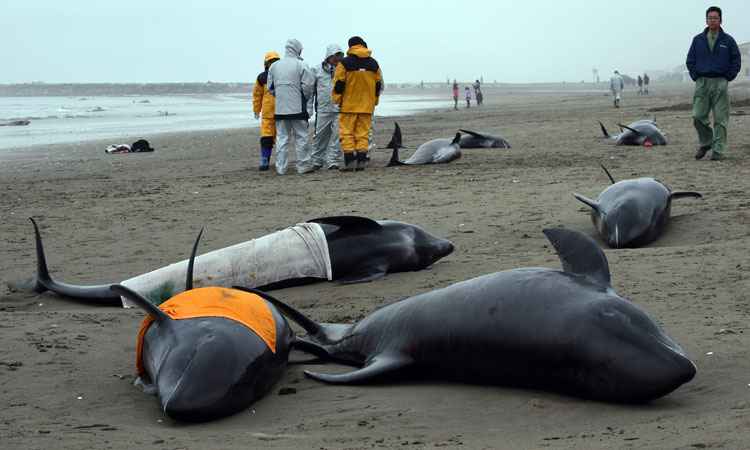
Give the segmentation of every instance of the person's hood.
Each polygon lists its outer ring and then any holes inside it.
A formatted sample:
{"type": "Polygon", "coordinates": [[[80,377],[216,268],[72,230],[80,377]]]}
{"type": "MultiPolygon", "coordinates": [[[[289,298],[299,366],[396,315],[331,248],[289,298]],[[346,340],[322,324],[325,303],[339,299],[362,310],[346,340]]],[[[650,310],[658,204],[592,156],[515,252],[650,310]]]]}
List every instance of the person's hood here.
{"type": "Polygon", "coordinates": [[[303,47],[301,43],[296,39],[289,39],[285,46],[285,55],[289,57],[300,58],[303,47]]]}
{"type": "Polygon", "coordinates": [[[366,58],[371,56],[372,52],[371,50],[361,45],[353,45],[347,52],[348,55],[352,55],[361,58],[366,58]]]}
{"type": "Polygon", "coordinates": [[[324,60],[325,60],[331,56],[335,55],[337,53],[343,53],[343,51],[339,45],[335,44],[331,44],[327,46],[324,60]]]}

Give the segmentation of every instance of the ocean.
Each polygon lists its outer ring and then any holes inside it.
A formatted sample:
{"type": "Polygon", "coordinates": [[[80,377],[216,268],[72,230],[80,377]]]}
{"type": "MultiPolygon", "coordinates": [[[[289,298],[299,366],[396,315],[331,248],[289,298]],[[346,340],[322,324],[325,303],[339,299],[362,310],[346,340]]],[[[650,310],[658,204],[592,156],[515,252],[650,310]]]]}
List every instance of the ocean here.
{"type": "MultiPolygon", "coordinates": [[[[131,143],[138,139],[161,133],[251,127],[258,127],[259,123],[253,116],[250,94],[204,94],[199,95],[86,97],[0,97],[0,124],[15,120],[29,120],[31,124],[24,126],[0,126],[0,150],[16,149],[36,145],[70,143],[111,138],[112,143],[131,143]]],[[[406,115],[420,110],[453,107],[449,98],[427,98],[420,96],[392,94],[384,93],[375,112],[376,116],[406,115]]]]}

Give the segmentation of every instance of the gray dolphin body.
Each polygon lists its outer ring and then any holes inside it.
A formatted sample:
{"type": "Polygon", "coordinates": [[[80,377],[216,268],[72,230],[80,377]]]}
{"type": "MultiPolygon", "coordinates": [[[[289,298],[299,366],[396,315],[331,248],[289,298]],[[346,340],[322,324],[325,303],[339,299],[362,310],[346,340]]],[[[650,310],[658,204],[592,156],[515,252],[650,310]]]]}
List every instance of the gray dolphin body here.
{"type": "MultiPolygon", "coordinates": [[[[327,249],[331,264],[332,280],[341,283],[351,283],[371,281],[383,277],[388,273],[423,270],[454,251],[454,246],[450,241],[434,236],[418,226],[402,222],[386,220],[379,221],[357,216],[334,216],[314,219],[307,222],[319,224],[325,234],[327,249]]],[[[94,304],[111,306],[122,305],[120,296],[110,290],[111,284],[85,286],[65,283],[53,279],[49,273],[40,233],[32,218],[35,233],[37,258],[37,273],[34,278],[19,284],[19,288],[31,289],[38,293],[48,290],[64,296],[94,304]]],[[[319,278],[303,277],[283,280],[260,286],[249,286],[270,290],[323,281],[319,278]]],[[[243,267],[234,268],[236,277],[227,280],[227,287],[240,282],[237,278],[243,276],[243,267]]],[[[173,295],[179,290],[170,290],[163,299],[173,295]]],[[[159,269],[139,276],[157,273],[159,269]]]]}
{"type": "Polygon", "coordinates": [[[305,373],[314,379],[333,384],[355,384],[386,380],[401,375],[546,389],[581,397],[614,402],[646,402],[668,394],[694,377],[696,368],[679,345],[666,335],[644,310],[615,293],[610,283],[610,273],[605,255],[591,238],[575,231],[556,229],[543,231],[557,249],[564,271],[541,268],[523,268],[486,275],[402,300],[377,310],[355,324],[318,324],[278,300],[272,300],[283,314],[309,332],[307,338],[300,338],[300,348],[321,357],[353,365],[357,370],[341,374],[305,373]]]}
{"type": "Polygon", "coordinates": [[[511,147],[510,143],[503,137],[480,133],[463,129],[459,129],[459,131],[466,134],[461,137],[459,144],[462,149],[471,148],[505,148],[510,149],[511,147]]]}
{"type": "Polygon", "coordinates": [[[654,120],[643,119],[634,122],[629,125],[619,125],[623,130],[621,133],[614,135],[609,134],[603,124],[599,122],[604,137],[611,140],[617,145],[640,146],[649,143],[652,145],[667,145],[667,141],[665,136],[662,131],[658,128],[654,120]]]}
{"type": "Polygon", "coordinates": [[[448,163],[461,157],[461,149],[460,144],[461,134],[457,132],[453,140],[447,139],[435,139],[427,142],[420,145],[412,156],[405,161],[399,161],[399,148],[403,148],[402,143],[402,134],[399,126],[396,122],[394,133],[391,141],[386,148],[393,148],[392,156],[387,166],[410,165],[418,165],[448,163]]]}
{"type": "Polygon", "coordinates": [[[150,316],[151,322],[144,322],[139,336],[137,365],[140,373],[137,384],[142,385],[147,393],[157,395],[162,410],[168,416],[179,421],[202,422],[230,415],[247,408],[270,390],[284,373],[294,334],[285,319],[274,306],[259,296],[234,289],[207,287],[192,289],[193,262],[197,240],[189,264],[185,291],[168,300],[161,309],[137,293],[119,285],[110,286],[114,294],[126,297],[150,316]],[[172,318],[178,309],[188,306],[192,315],[172,318]],[[223,313],[231,309],[234,316],[219,316],[216,306],[223,313]]]}
{"type": "Polygon", "coordinates": [[[672,200],[685,197],[702,198],[701,194],[696,192],[672,192],[668,186],[653,178],[639,178],[616,182],[604,166],[602,166],[613,184],[600,194],[596,200],[574,193],[575,198],[590,207],[592,220],[599,233],[609,246],[613,248],[638,247],[646,245],[656,240],[664,233],[670,218],[672,200]]]}

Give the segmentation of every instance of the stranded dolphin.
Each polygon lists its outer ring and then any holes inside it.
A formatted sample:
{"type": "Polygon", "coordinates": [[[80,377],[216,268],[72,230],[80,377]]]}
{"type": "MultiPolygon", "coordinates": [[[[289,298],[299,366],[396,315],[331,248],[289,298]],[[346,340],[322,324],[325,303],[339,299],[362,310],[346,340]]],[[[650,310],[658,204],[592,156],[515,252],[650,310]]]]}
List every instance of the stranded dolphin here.
{"type": "Polygon", "coordinates": [[[463,129],[459,129],[459,131],[467,135],[461,137],[460,142],[461,149],[470,148],[511,148],[510,144],[504,137],[479,133],[463,129]]]}
{"type": "Polygon", "coordinates": [[[611,136],[607,131],[603,124],[599,122],[604,137],[611,140],[617,145],[639,146],[648,144],[653,145],[667,145],[667,141],[662,131],[656,125],[654,120],[643,119],[632,123],[627,126],[621,124],[617,124],[623,131],[617,135],[611,136]]]}
{"type": "Polygon", "coordinates": [[[136,345],[136,366],[139,377],[136,383],[142,385],[145,392],[157,395],[162,409],[167,416],[177,420],[196,422],[205,421],[230,415],[247,408],[271,389],[284,372],[294,335],[285,319],[274,306],[259,296],[239,290],[215,287],[192,288],[192,271],[197,239],[188,266],[185,291],[169,299],[158,307],[137,293],[120,285],[111,286],[112,293],[124,297],[148,313],[140,328],[136,345]]]}
{"type": "Polygon", "coordinates": [[[322,358],[350,364],[358,368],[350,372],[335,374],[304,372],[311,378],[333,384],[355,384],[386,380],[402,375],[546,389],[597,400],[617,402],[646,402],[668,394],[694,377],[696,368],[677,343],[667,336],[645,311],[617,294],[611,286],[608,263],[603,252],[591,238],[580,233],[563,229],[548,229],[543,232],[559,253],[563,271],[544,268],[523,268],[490,274],[405,299],[376,310],[355,324],[318,324],[278,300],[270,299],[284,315],[304,328],[309,334],[293,346],[322,358]]]}
{"type": "MultiPolygon", "coordinates": [[[[335,216],[316,219],[249,241],[206,253],[196,258],[196,285],[262,287],[267,290],[309,283],[326,279],[344,283],[366,282],[383,277],[386,273],[421,270],[428,267],[454,250],[450,241],[436,237],[415,225],[390,220],[378,221],[356,216],[335,216]]],[[[56,281],[50,276],[38,227],[32,218],[35,232],[37,257],[37,276],[24,284],[39,293],[49,290],[62,295],[99,304],[120,305],[120,296],[109,290],[110,284],[91,286],[72,285],[56,281]]],[[[119,283],[158,303],[184,290],[184,274],[188,261],[183,261],[125,280],[119,283]]]]}
{"type": "Polygon", "coordinates": [[[402,143],[402,134],[399,126],[396,122],[394,133],[391,141],[386,148],[393,148],[392,156],[387,166],[408,165],[416,165],[448,163],[461,157],[461,151],[459,143],[461,138],[461,134],[457,132],[453,140],[445,139],[435,139],[427,142],[420,145],[412,156],[403,162],[399,160],[399,148],[403,148],[402,143]]]}
{"type": "Polygon", "coordinates": [[[670,188],[661,182],[652,178],[640,178],[616,182],[607,169],[602,166],[612,184],[600,194],[596,201],[574,192],[574,197],[592,209],[591,215],[593,223],[604,240],[611,248],[638,247],[654,242],[664,231],[669,221],[672,200],[686,197],[701,198],[701,194],[696,192],[672,192],[670,188]]]}

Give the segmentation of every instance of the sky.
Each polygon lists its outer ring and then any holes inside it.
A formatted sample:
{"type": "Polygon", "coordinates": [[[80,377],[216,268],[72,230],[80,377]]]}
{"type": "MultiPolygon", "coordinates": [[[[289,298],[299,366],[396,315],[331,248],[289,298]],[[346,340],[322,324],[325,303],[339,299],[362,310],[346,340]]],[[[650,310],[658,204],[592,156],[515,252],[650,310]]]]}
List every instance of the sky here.
{"type": "MultiPolygon", "coordinates": [[[[262,69],[263,54],[270,49],[283,53],[285,41],[293,37],[303,42],[303,56],[309,65],[321,63],[326,45],[334,42],[345,48],[349,36],[362,35],[382,69],[386,82],[407,82],[482,79],[510,83],[592,80],[592,68],[597,68],[604,79],[616,69],[632,74],[683,65],[692,37],[705,27],[705,9],[716,3],[698,0],[624,0],[616,3],[609,0],[528,0],[522,1],[490,0],[452,1],[370,0],[251,1],[129,0],[118,2],[103,0],[0,0],[0,83],[45,82],[252,82],[262,69]]],[[[716,4],[724,9],[724,29],[740,43],[750,41],[750,0],[728,0],[716,4]]]]}

